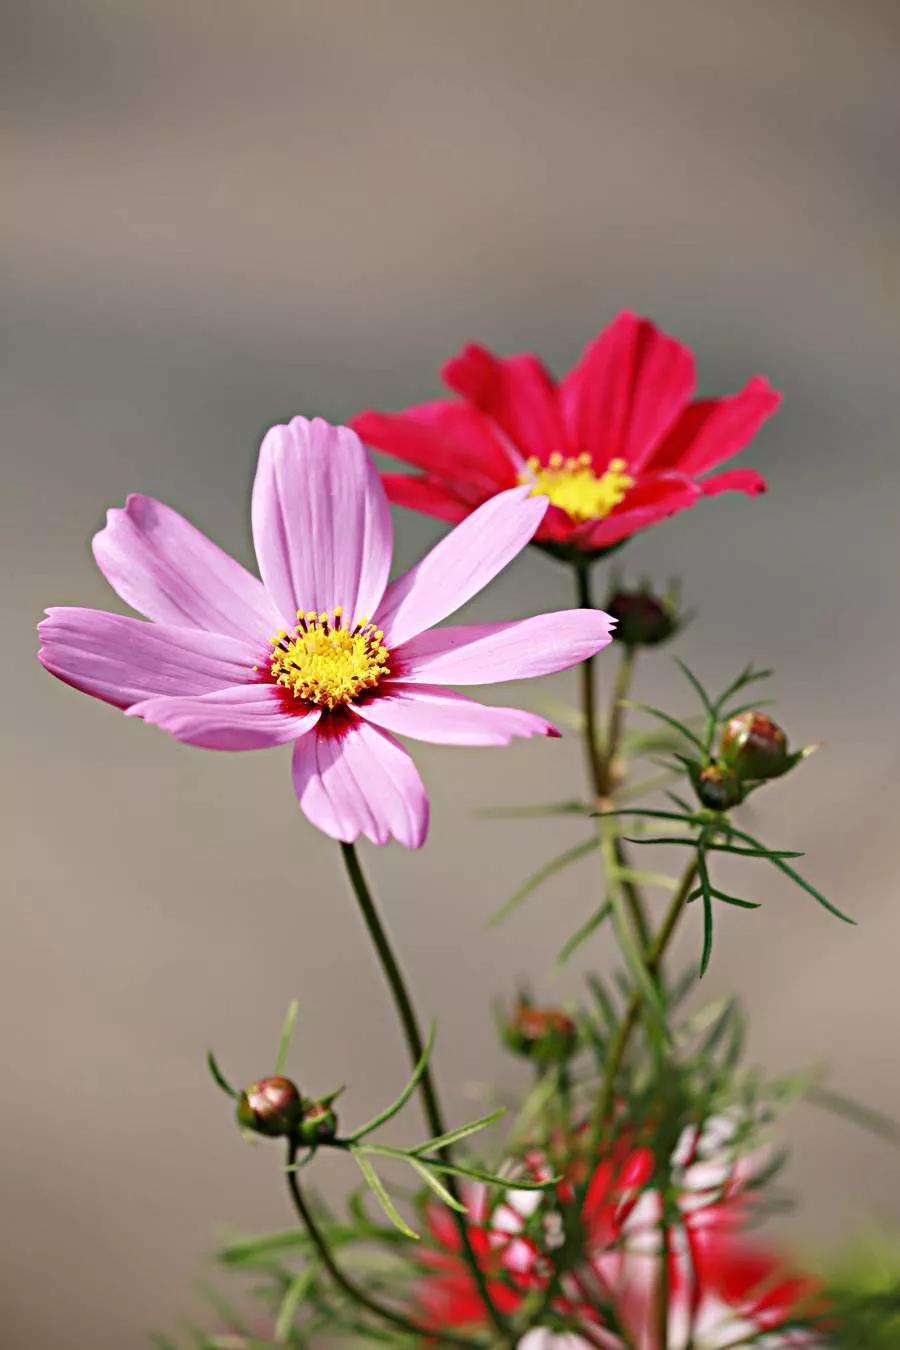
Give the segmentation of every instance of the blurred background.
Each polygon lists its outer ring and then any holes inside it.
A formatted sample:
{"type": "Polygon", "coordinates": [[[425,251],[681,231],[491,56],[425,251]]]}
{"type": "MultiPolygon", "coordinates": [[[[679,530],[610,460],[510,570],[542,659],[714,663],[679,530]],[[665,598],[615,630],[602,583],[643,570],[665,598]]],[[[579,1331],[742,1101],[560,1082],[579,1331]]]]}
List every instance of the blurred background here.
{"type": "MultiPolygon", "coordinates": [[[[407,1071],[392,1015],[330,844],[302,821],[291,794],[287,752],[222,757],[189,749],[53,682],[35,663],[33,626],[48,603],[121,608],[92,563],[88,542],[108,506],[139,489],[166,499],[249,563],[248,488],[263,429],[299,411],[341,420],[364,406],[394,407],[437,394],[437,365],[469,338],[506,350],[537,349],[559,371],[621,306],[648,313],[696,349],[703,392],[730,392],[759,370],[785,392],[785,406],[744,459],[766,472],[773,491],[759,501],[723,496],[637,539],[622,557],[632,575],[679,573],[699,614],[677,651],[715,685],[752,657],[778,667],[779,715],[796,741],[824,740],[824,751],[753,810],[771,841],[808,850],[807,873],[861,920],[850,930],[772,878],[746,878],[763,911],[723,913],[706,996],[740,990],[754,1018],[751,1055],[776,1072],[829,1061],[835,1086],[898,1115],[898,784],[897,459],[899,8],[888,0],[756,0],[756,4],[373,0],[85,0],[5,5],[1,139],[6,187],[0,241],[5,277],[2,442],[4,965],[0,999],[4,1100],[3,1345],[29,1350],[120,1350],[192,1313],[214,1235],[290,1222],[274,1156],[242,1144],[202,1064],[210,1043],[238,1081],[270,1071],[281,1014],[292,995],[303,1005],[292,1070],[312,1092],[348,1082],[344,1112],[355,1119],[393,1096],[407,1071]]],[[[523,1079],[494,1045],[490,1001],[526,975],[544,998],[577,993],[588,962],[549,985],[553,953],[592,908],[589,867],[549,884],[501,931],[484,920],[544,858],[579,839],[583,824],[483,821],[479,807],[573,796],[582,780],[579,747],[571,740],[476,752],[423,747],[416,754],[434,801],[431,843],[422,854],[365,848],[365,859],[424,1009],[440,1018],[438,1066],[454,1120],[523,1079]]],[[[791,1185],[803,1204],[786,1226],[802,1243],[837,1244],[870,1218],[900,1222],[898,1157],[850,1126],[800,1108],[792,1123],[791,1185]]],[[[569,604],[568,575],[549,560],[529,553],[468,609],[471,618],[504,618],[569,604]]],[[[687,710],[688,692],[662,654],[640,671],[640,694],[687,710]]],[[[409,563],[442,527],[399,512],[399,563],[409,563]]],[[[574,699],[574,681],[561,676],[542,691],[574,699]]],[[[695,956],[700,935],[686,924],[681,954],[695,956]]],[[[591,960],[609,967],[608,942],[596,940],[591,960]]]]}

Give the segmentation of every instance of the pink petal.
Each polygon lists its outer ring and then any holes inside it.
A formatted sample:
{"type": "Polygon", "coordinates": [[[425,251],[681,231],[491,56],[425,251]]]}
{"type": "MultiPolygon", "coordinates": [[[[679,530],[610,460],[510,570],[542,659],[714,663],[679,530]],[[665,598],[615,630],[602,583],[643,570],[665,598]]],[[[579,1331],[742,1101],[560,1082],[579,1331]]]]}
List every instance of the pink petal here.
{"type": "Polygon", "coordinates": [[[327,612],[342,605],[349,621],[372,616],[383,594],[391,563],[392,533],[389,506],[373,462],[356,434],[350,428],[333,426],[323,420],[296,417],[286,426],[272,427],[262,442],[252,501],[253,534],[261,574],[286,624],[295,622],[297,610],[327,612]]]}
{"type": "Polygon", "coordinates": [[[123,708],[154,695],[201,695],[254,678],[252,668],[259,654],[253,644],[199,629],[181,628],[84,608],[55,607],[47,610],[48,617],[37,626],[42,643],[38,658],[53,675],[84,692],[123,708]]]}
{"type": "Polygon", "coordinates": [[[481,590],[523,549],[533,536],[547,508],[547,498],[531,497],[526,486],[499,493],[477,509],[443,539],[413,568],[390,585],[375,616],[389,646],[397,645],[450,615],[481,590]]]}
{"type": "Polygon", "coordinates": [[[422,633],[394,651],[395,675],[404,682],[435,684],[483,684],[540,676],[556,672],[585,660],[610,643],[614,621],[602,611],[582,609],[546,614],[513,622],[484,625],[449,626],[422,633]]]}
{"type": "Polygon", "coordinates": [[[466,518],[473,508],[462,501],[438,480],[401,473],[384,473],[381,478],[389,500],[395,504],[414,510],[441,520],[457,523],[466,518]]]}
{"type": "Polygon", "coordinates": [[[684,473],[695,475],[713,467],[743,450],[758,431],[761,425],[779,407],[781,396],[763,376],[755,376],[736,394],[725,398],[696,401],[685,409],[649,462],[654,469],[674,467],[684,473]]]}
{"type": "Polygon", "coordinates": [[[363,720],[389,731],[432,743],[473,746],[506,745],[515,737],[559,736],[559,731],[543,718],[517,709],[486,706],[446,689],[420,684],[391,682],[378,697],[356,706],[355,711],[363,720]]]}
{"type": "Polygon", "coordinates": [[[123,507],[109,510],[106,527],[93,538],[94,559],[115,591],[130,606],[154,621],[247,638],[265,640],[280,624],[280,618],[261,582],[173,509],[149,497],[133,493],[123,507]]]}
{"type": "Polygon", "coordinates": [[[442,370],[444,382],[497,424],[524,460],[534,456],[544,463],[553,452],[566,453],[569,447],[566,429],[558,405],[553,381],[536,356],[527,353],[499,359],[482,346],[470,344],[458,355],[446,363],[442,370]]]}
{"type": "Polygon", "coordinates": [[[607,548],[629,537],[638,531],[663,520],[679,511],[694,505],[702,494],[701,486],[689,480],[673,474],[647,479],[630,492],[622,505],[604,519],[578,533],[576,546],[589,550],[607,548]]]}
{"type": "Polygon", "coordinates": [[[704,495],[712,496],[729,491],[739,491],[751,496],[760,495],[767,490],[766,480],[756,471],[748,468],[739,468],[722,472],[700,480],[699,485],[704,495]]]}
{"type": "Polygon", "coordinates": [[[158,697],[139,702],[128,709],[126,715],[139,717],[167,731],[177,739],[202,748],[234,751],[270,748],[305,736],[318,722],[322,712],[318,709],[301,712],[286,711],[283,691],[273,684],[259,683],[226,688],[198,697],[158,697]]]}
{"type": "Polygon", "coordinates": [[[560,383],[560,397],[572,442],[578,451],[592,454],[596,470],[603,470],[612,458],[623,457],[631,467],[640,467],[684,408],[694,387],[694,361],[689,349],[661,332],[650,321],[624,311],[588,345],[580,361],[560,383]]]}
{"type": "Polygon", "coordinates": [[[490,421],[474,408],[461,401],[444,399],[410,407],[400,413],[388,414],[367,410],[351,419],[351,426],[367,444],[452,483],[475,483],[490,493],[515,483],[514,463],[493,430],[490,421]]]}
{"type": "Polygon", "coordinates": [[[330,837],[350,844],[362,833],[377,845],[387,844],[392,836],[408,848],[419,848],[424,841],[428,824],[428,798],[411,756],[389,735],[351,715],[326,718],[313,735],[296,742],[292,765],[294,784],[300,806],[310,821],[330,837]]]}

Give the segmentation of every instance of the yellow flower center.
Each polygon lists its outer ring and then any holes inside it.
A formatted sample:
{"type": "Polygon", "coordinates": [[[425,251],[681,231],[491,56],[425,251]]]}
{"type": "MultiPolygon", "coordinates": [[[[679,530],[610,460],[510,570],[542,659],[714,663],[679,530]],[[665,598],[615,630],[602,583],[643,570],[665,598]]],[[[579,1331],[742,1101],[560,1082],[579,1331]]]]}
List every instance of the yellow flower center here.
{"type": "Polygon", "coordinates": [[[389,651],[383,644],[383,632],[364,617],[345,627],[341,607],[336,607],[333,613],[298,612],[298,623],[292,631],[282,630],[272,638],[269,671],[275,682],[291,692],[294,697],[323,708],[331,709],[349,702],[366,690],[374,688],[389,671],[389,651]]]}
{"type": "Polygon", "coordinates": [[[532,495],[546,495],[552,504],[563,510],[577,523],[604,518],[622,501],[635,480],[626,473],[626,460],[613,459],[604,473],[599,476],[594,472],[589,454],[566,458],[556,452],[551,457],[548,465],[543,465],[534,457],[530,458],[519,477],[520,483],[532,485],[532,495]]]}

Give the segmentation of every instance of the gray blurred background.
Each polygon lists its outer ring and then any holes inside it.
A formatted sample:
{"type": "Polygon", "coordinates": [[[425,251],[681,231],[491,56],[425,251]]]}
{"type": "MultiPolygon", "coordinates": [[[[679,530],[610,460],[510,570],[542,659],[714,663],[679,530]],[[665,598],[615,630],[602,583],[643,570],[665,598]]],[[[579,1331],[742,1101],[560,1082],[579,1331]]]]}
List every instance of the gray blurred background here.
{"type": "MultiPolygon", "coordinates": [[[[340,420],[366,405],[393,407],[437,393],[437,364],[470,337],[507,349],[537,348],[557,370],[623,305],[648,313],[697,349],[702,390],[725,393],[762,370],[787,396],[747,459],[771,478],[767,498],[721,497],[637,540],[624,555],[632,571],[679,572],[700,614],[678,651],[715,683],[752,657],[777,665],[780,714],[797,741],[824,740],[824,751],[753,810],[772,842],[806,848],[808,873],[861,919],[852,931],[770,877],[746,878],[763,911],[723,913],[705,994],[740,990],[753,1014],[752,1056],[777,1071],[828,1060],[840,1088],[898,1115],[897,612],[898,67],[900,11],[893,2],[659,3],[155,0],[35,0],[6,8],[3,42],[3,468],[5,941],[3,982],[3,1344],[27,1350],[122,1350],[191,1311],[214,1234],[289,1222],[274,1155],[242,1144],[202,1066],[209,1043],[240,1081],[269,1070],[284,1005],[296,994],[303,1008],[293,1070],[312,1091],[347,1081],[346,1116],[356,1119],[395,1093],[406,1069],[391,1013],[329,842],[305,825],[292,798],[286,752],[226,757],[191,750],[55,683],[35,664],[33,625],[47,603],[119,607],[91,560],[88,543],[106,508],[137,488],[168,500],[248,562],[248,486],[263,429],[300,410],[340,420]]],[[[545,981],[557,946],[591,908],[591,869],[574,871],[535,896],[505,930],[485,930],[485,918],[543,858],[581,837],[578,823],[494,823],[474,818],[479,806],[571,796],[582,780],[578,747],[572,740],[479,751],[417,750],[435,808],[429,848],[364,853],[425,1013],[440,1016],[439,1070],[455,1121],[523,1078],[494,1046],[489,1001],[523,975],[553,999],[578,991],[587,962],[556,986],[545,981]]],[[[848,1126],[801,1108],[792,1125],[796,1237],[833,1245],[873,1217],[900,1222],[897,1155],[848,1126]]],[[[570,603],[565,571],[529,553],[470,608],[472,618],[501,618],[570,603]]],[[[660,655],[640,672],[640,693],[689,706],[671,661],[660,655]]],[[[408,563],[442,528],[400,512],[398,560],[408,563]]],[[[561,676],[542,691],[574,698],[574,681],[561,676]]],[[[535,707],[541,690],[492,692],[535,707]]],[[[608,940],[596,940],[593,961],[609,968],[608,940]]],[[[695,954],[699,933],[687,924],[681,952],[695,954]]]]}

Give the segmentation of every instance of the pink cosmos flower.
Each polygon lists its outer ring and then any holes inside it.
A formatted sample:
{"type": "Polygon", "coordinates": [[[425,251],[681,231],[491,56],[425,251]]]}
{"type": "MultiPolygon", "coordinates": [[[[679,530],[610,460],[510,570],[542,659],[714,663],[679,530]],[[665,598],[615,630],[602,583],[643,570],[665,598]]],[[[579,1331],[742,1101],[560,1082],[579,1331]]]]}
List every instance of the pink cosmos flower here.
{"type": "Polygon", "coordinates": [[[351,423],[367,443],[423,471],[419,475],[385,473],[387,493],[394,502],[448,521],[458,522],[491,496],[520,482],[551,501],[535,539],[555,551],[596,553],[611,548],[638,531],[696,503],[701,498],[733,489],[753,495],[766,489],[761,475],[745,467],[707,476],[708,471],[743,450],[781,399],[762,376],[753,377],[740,392],[727,397],[694,401],[694,359],[690,350],[643,318],[624,311],[589,344],[577,365],[557,384],[532,353],[499,358],[481,346],[470,345],[443,366],[443,379],[460,398],[435,400],[392,414],[364,410],[351,423]]]}
{"type": "Polygon", "coordinates": [[[183,742],[217,750],[252,750],[293,743],[293,782],[302,811],[326,834],[349,843],[362,833],[379,845],[394,837],[409,848],[422,846],[428,825],[428,801],[419,773],[393,733],[441,744],[501,745],[518,736],[560,734],[543,718],[516,709],[486,706],[447,689],[445,684],[484,684],[557,672],[594,654],[610,642],[613,620],[597,610],[566,611],[502,624],[434,628],[490,582],[528,544],[548,506],[522,487],[495,495],[404,575],[388,585],[393,533],[387,499],[372,461],[353,430],[299,417],[268,432],[262,444],[252,498],[252,526],[260,581],[173,510],[148,496],[132,495],[94,539],[95,560],[118,595],[151,622],[88,609],[54,607],[40,626],[42,664],[61,680],[164,729],[183,742]]]}

